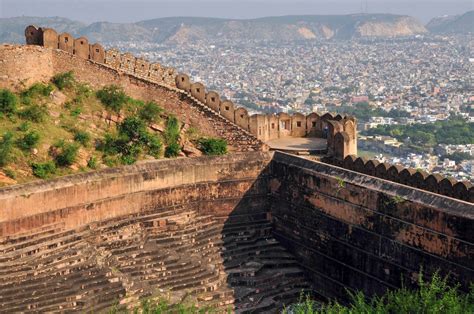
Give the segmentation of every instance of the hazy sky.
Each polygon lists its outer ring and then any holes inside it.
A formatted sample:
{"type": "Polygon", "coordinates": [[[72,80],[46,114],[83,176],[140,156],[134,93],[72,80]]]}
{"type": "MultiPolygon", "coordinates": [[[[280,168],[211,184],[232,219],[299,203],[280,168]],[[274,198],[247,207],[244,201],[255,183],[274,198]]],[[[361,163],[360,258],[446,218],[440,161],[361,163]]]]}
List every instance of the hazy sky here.
{"type": "Polygon", "coordinates": [[[265,16],[282,15],[321,14],[344,14],[365,12],[372,13],[383,13],[406,14],[419,18],[422,22],[426,22],[433,17],[448,14],[459,14],[474,9],[474,0],[334,0],[231,0],[140,0],[136,1],[128,0],[0,0],[0,17],[27,16],[61,16],[89,23],[97,21],[124,22],[130,22],[161,17],[174,16],[197,16],[235,18],[252,18],[265,16]]]}

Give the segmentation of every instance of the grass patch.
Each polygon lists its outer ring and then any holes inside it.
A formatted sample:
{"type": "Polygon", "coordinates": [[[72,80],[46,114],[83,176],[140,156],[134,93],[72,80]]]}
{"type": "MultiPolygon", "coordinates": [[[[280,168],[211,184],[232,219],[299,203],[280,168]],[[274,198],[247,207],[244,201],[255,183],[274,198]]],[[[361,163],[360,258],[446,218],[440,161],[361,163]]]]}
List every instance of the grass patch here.
{"type": "Polygon", "coordinates": [[[202,138],[197,142],[199,143],[199,147],[202,152],[207,155],[223,155],[227,153],[227,143],[224,139],[216,138],[202,138]]]}
{"type": "Polygon", "coordinates": [[[44,179],[49,178],[56,173],[56,165],[51,161],[47,161],[49,162],[39,163],[32,163],[31,167],[34,175],[39,178],[44,179]]]}
{"type": "Polygon", "coordinates": [[[8,89],[0,89],[0,113],[5,115],[9,115],[13,114],[17,111],[18,101],[18,97],[8,89]]]}

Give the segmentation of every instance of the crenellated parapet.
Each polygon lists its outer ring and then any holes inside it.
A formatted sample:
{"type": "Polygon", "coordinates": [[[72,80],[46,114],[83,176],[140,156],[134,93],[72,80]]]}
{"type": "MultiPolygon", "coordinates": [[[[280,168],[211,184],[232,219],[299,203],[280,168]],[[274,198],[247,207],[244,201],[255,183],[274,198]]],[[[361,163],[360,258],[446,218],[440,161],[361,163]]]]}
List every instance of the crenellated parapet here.
{"type": "Polygon", "coordinates": [[[245,108],[236,106],[233,102],[222,97],[215,91],[209,91],[203,83],[191,81],[187,74],[177,74],[174,68],[166,67],[158,63],[152,63],[142,58],[138,58],[129,52],[123,53],[114,48],[106,50],[98,43],[91,44],[86,37],[75,38],[69,33],[58,33],[54,30],[49,28],[43,28],[30,25],[25,30],[26,43],[30,45],[39,45],[49,48],[62,50],[75,55],[78,57],[100,63],[121,72],[127,73],[148,81],[179,89],[194,101],[223,117],[228,121],[249,132],[259,140],[264,142],[287,137],[308,137],[327,138],[328,148],[328,153],[338,159],[343,160],[346,156],[357,153],[357,138],[356,121],[354,117],[335,115],[328,113],[321,115],[315,112],[306,115],[299,113],[258,114],[250,115],[245,108]]]}
{"type": "Polygon", "coordinates": [[[248,131],[264,142],[287,137],[312,137],[327,138],[328,142],[328,152],[336,156],[342,160],[346,156],[352,154],[357,154],[357,136],[356,121],[354,117],[335,115],[328,113],[321,115],[315,112],[306,115],[299,113],[295,113],[289,114],[281,112],[277,114],[256,114],[250,115],[246,109],[242,107],[237,107],[233,102],[222,97],[216,91],[208,91],[203,83],[197,82],[192,82],[188,75],[181,73],[175,77],[176,87],[181,90],[235,124],[248,131]],[[344,133],[338,136],[339,140],[335,140],[337,134],[344,133]]]}
{"type": "Polygon", "coordinates": [[[474,203],[474,187],[469,181],[458,181],[452,178],[448,178],[438,174],[429,174],[424,171],[411,168],[407,168],[400,165],[393,165],[386,163],[382,163],[376,160],[371,160],[353,155],[345,156],[344,161],[332,160],[332,163],[347,169],[372,176],[406,185],[439,194],[474,203]]]}
{"type": "Polygon", "coordinates": [[[175,69],[169,67],[165,67],[157,63],[152,63],[142,58],[137,58],[130,53],[122,53],[118,50],[113,48],[106,51],[103,46],[97,43],[91,44],[86,37],[74,38],[70,33],[57,33],[54,29],[38,27],[31,25],[25,29],[26,44],[31,45],[38,45],[54,49],[59,49],[75,55],[81,58],[104,64],[110,67],[136,76],[153,82],[157,82],[168,86],[175,87],[175,79],[176,73],[175,69]]]}

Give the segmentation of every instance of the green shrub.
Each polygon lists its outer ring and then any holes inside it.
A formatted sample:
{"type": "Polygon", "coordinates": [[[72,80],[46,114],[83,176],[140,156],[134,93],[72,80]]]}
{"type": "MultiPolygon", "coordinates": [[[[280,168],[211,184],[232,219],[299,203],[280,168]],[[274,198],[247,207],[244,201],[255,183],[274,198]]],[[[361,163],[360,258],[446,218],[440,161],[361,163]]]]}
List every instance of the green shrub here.
{"type": "Polygon", "coordinates": [[[120,111],[127,102],[128,98],[124,91],[119,87],[115,85],[110,85],[105,87],[98,91],[97,90],[96,96],[107,109],[117,113],[121,112],[120,111]]]}
{"type": "Polygon", "coordinates": [[[8,114],[13,114],[16,112],[18,103],[18,99],[16,95],[9,90],[7,89],[0,89],[0,113],[10,115],[8,114]]]}
{"type": "Polygon", "coordinates": [[[419,289],[411,290],[404,287],[400,289],[389,291],[381,297],[374,297],[368,300],[362,292],[350,293],[351,302],[349,306],[343,306],[336,302],[331,302],[328,304],[320,304],[313,301],[308,297],[301,297],[299,302],[285,309],[284,313],[306,314],[310,313],[333,314],[347,314],[396,313],[406,314],[425,313],[437,313],[442,314],[446,313],[455,314],[474,313],[474,285],[471,286],[470,294],[463,294],[458,291],[458,286],[449,286],[447,282],[447,277],[441,278],[438,273],[434,274],[430,282],[425,282],[420,272],[419,281],[419,289]]]}
{"type": "Polygon", "coordinates": [[[161,138],[148,132],[145,122],[136,116],[127,117],[127,118],[117,126],[118,134],[114,135],[110,133],[105,134],[104,139],[99,142],[97,149],[103,151],[105,155],[118,155],[118,157],[123,164],[134,164],[141,154],[145,153],[157,157],[161,156],[162,148],[161,138]]]}
{"type": "Polygon", "coordinates": [[[71,109],[70,113],[72,117],[78,117],[82,112],[82,108],[80,107],[76,107],[72,109],[71,109]]]}
{"type": "Polygon", "coordinates": [[[75,80],[72,70],[67,72],[61,73],[54,75],[51,81],[60,90],[66,89],[67,88],[71,88],[74,86],[75,80]]]}
{"type": "Polygon", "coordinates": [[[31,165],[32,169],[34,175],[39,178],[44,179],[48,178],[56,172],[56,168],[55,164],[51,161],[47,161],[49,162],[39,163],[34,163],[31,165]]]}
{"type": "Polygon", "coordinates": [[[95,156],[91,156],[88,161],[87,164],[88,167],[92,169],[97,169],[98,165],[98,162],[96,157],[95,156]]]}
{"type": "Polygon", "coordinates": [[[158,136],[154,135],[150,135],[147,137],[147,141],[146,146],[148,147],[148,151],[150,155],[156,158],[158,158],[161,156],[163,145],[161,140],[158,136]]]}
{"type": "Polygon", "coordinates": [[[178,156],[181,150],[181,148],[178,143],[172,143],[168,145],[165,150],[165,157],[169,158],[173,158],[178,156]]]}
{"type": "Polygon", "coordinates": [[[24,135],[21,139],[18,139],[16,143],[17,147],[23,150],[27,151],[32,149],[36,147],[39,142],[40,138],[40,134],[36,131],[32,130],[34,131],[30,131],[24,135]]]}
{"type": "Polygon", "coordinates": [[[147,127],[143,120],[135,116],[130,116],[132,117],[128,117],[121,122],[118,127],[119,134],[122,136],[126,136],[131,141],[139,142],[146,141],[147,137],[147,127]]]}
{"type": "Polygon", "coordinates": [[[52,85],[51,84],[35,83],[21,93],[22,102],[25,104],[31,104],[31,99],[38,96],[49,96],[53,90],[54,89],[52,85]]]}
{"type": "Polygon", "coordinates": [[[159,105],[154,102],[151,101],[144,104],[144,105],[139,111],[139,117],[143,120],[148,123],[153,123],[158,121],[160,115],[163,111],[163,110],[159,105]]]}
{"type": "Polygon", "coordinates": [[[61,141],[57,143],[56,142],[55,146],[58,150],[57,154],[55,157],[56,164],[63,167],[72,165],[76,160],[78,153],[79,147],[77,144],[71,143],[66,143],[63,141],[61,141]]]}
{"type": "Polygon", "coordinates": [[[224,139],[216,138],[202,138],[198,141],[200,150],[203,151],[204,154],[209,155],[223,155],[227,153],[227,143],[224,139]]]}
{"type": "Polygon", "coordinates": [[[19,114],[20,117],[27,120],[38,123],[43,122],[48,114],[48,113],[47,109],[43,106],[38,105],[36,104],[32,104],[21,111],[19,114]]]}
{"type": "Polygon", "coordinates": [[[24,132],[28,131],[31,125],[28,121],[24,121],[26,122],[23,122],[19,125],[18,130],[24,132]]]}
{"type": "Polygon", "coordinates": [[[5,132],[7,133],[4,133],[1,140],[0,141],[0,166],[2,167],[6,165],[12,160],[13,140],[13,133],[9,132],[5,132]]]}
{"type": "Polygon", "coordinates": [[[89,133],[85,131],[77,130],[75,131],[74,132],[74,140],[79,143],[85,147],[90,143],[91,137],[89,133]]]}
{"type": "Polygon", "coordinates": [[[179,122],[177,118],[173,116],[170,116],[167,121],[165,130],[164,135],[165,140],[166,144],[170,145],[178,142],[179,138],[180,131],[180,127],[179,122]]]}

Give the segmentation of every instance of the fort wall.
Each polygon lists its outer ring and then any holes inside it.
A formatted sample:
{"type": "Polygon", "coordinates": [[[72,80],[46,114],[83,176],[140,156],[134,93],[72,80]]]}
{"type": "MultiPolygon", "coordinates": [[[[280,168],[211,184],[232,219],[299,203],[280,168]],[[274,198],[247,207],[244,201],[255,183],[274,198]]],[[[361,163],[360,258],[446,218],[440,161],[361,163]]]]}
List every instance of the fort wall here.
{"type": "Polygon", "coordinates": [[[129,96],[147,101],[155,101],[163,108],[179,117],[181,122],[198,127],[203,135],[219,137],[226,139],[229,145],[229,151],[259,150],[266,149],[264,144],[249,133],[203,105],[193,100],[190,96],[175,88],[167,86],[138,77],[90,60],[84,59],[72,54],[56,49],[47,49],[37,46],[12,46],[2,45],[0,49],[0,58],[5,66],[0,67],[0,86],[15,89],[19,89],[38,81],[48,82],[53,75],[64,72],[73,71],[77,79],[88,83],[94,88],[98,89],[110,84],[122,86],[129,96]]]}
{"type": "Polygon", "coordinates": [[[469,181],[458,181],[452,178],[444,177],[438,174],[429,174],[421,170],[410,168],[406,168],[400,165],[393,165],[386,163],[381,163],[376,160],[371,160],[353,155],[347,155],[344,160],[332,158],[325,158],[324,161],[344,168],[350,170],[398,183],[431,192],[466,201],[474,204],[474,187],[469,181]]]}
{"type": "Polygon", "coordinates": [[[296,156],[275,152],[271,167],[272,179],[271,186],[272,192],[271,213],[274,237],[295,255],[310,275],[316,290],[326,297],[343,299],[348,296],[344,289],[361,290],[368,294],[382,294],[386,289],[400,287],[403,282],[409,286],[416,283],[421,266],[426,279],[439,269],[443,276],[449,273],[454,281],[460,282],[464,290],[468,290],[469,284],[474,282],[474,232],[474,206],[468,203],[322,163],[309,161],[296,156]]]}
{"type": "MultiPolygon", "coordinates": [[[[25,30],[25,36],[27,44],[34,45],[43,45],[49,48],[57,48],[85,59],[89,59],[99,63],[103,63],[112,68],[142,79],[178,89],[188,96],[200,106],[205,106],[232,123],[253,134],[258,140],[265,141],[288,137],[317,137],[326,136],[327,121],[334,118],[332,114],[326,114],[321,117],[314,112],[306,116],[299,113],[288,115],[261,114],[250,116],[246,111],[240,110],[230,101],[220,96],[216,91],[208,91],[202,83],[197,82],[193,83],[187,75],[182,73],[177,74],[175,69],[157,64],[151,64],[145,60],[134,56],[130,53],[121,53],[116,49],[105,50],[100,44],[89,44],[87,38],[83,37],[75,39],[68,33],[58,34],[53,30],[40,28],[30,25],[25,30]]],[[[357,149],[355,136],[349,136],[347,145],[337,142],[338,148],[333,146],[337,143],[333,140],[336,133],[329,133],[328,144],[329,142],[328,152],[344,157],[350,154],[357,154],[357,149]]],[[[343,130],[349,134],[356,134],[356,122],[350,131],[343,130]]],[[[355,122],[354,117],[344,117],[344,119],[351,119],[355,122]]],[[[342,116],[337,116],[340,121],[342,116]]]]}
{"type": "Polygon", "coordinates": [[[267,207],[262,204],[267,201],[268,185],[265,169],[273,156],[269,153],[254,152],[250,154],[235,154],[219,157],[204,157],[142,162],[136,165],[117,168],[112,168],[91,173],[69,176],[45,182],[37,182],[0,189],[0,237],[5,237],[53,224],[61,223],[66,230],[78,228],[87,224],[131,214],[136,214],[158,208],[190,204],[195,204],[202,213],[211,214],[225,219],[242,199],[251,195],[256,196],[256,203],[263,209],[267,207]]]}

